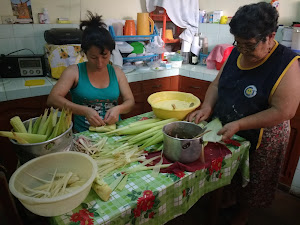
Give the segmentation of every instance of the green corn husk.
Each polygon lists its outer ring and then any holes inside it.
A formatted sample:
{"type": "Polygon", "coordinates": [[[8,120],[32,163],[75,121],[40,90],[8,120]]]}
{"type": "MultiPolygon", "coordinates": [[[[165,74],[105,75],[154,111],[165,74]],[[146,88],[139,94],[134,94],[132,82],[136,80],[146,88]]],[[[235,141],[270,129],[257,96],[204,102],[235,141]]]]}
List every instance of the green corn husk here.
{"type": "Polygon", "coordinates": [[[43,115],[38,129],[37,134],[42,134],[42,132],[46,129],[44,128],[48,126],[46,125],[45,124],[47,120],[48,110],[48,109],[49,108],[46,108],[43,115]]]}
{"type": "Polygon", "coordinates": [[[155,144],[159,143],[163,141],[163,132],[161,131],[159,132],[158,132],[152,137],[139,148],[140,149],[142,150],[145,149],[145,148],[155,144]]]}
{"type": "Polygon", "coordinates": [[[11,139],[15,139],[16,141],[16,135],[20,138],[24,140],[29,143],[37,143],[44,142],[46,139],[46,135],[32,134],[26,133],[12,132],[4,131],[0,131],[0,136],[7,137],[11,139]]]}
{"type": "Polygon", "coordinates": [[[32,132],[33,134],[37,134],[38,130],[42,117],[42,114],[35,122],[33,125],[33,129],[32,132]]]}
{"type": "Polygon", "coordinates": [[[151,123],[146,124],[137,126],[129,126],[132,124],[130,124],[124,129],[123,127],[114,131],[106,133],[106,134],[110,134],[115,133],[119,135],[123,135],[138,134],[152,128],[157,126],[164,125],[171,122],[177,121],[179,119],[173,118],[169,119],[163,120],[157,122],[151,123]]]}
{"type": "Polygon", "coordinates": [[[28,133],[32,133],[33,127],[32,123],[32,119],[30,119],[29,122],[28,129],[28,133]]]}

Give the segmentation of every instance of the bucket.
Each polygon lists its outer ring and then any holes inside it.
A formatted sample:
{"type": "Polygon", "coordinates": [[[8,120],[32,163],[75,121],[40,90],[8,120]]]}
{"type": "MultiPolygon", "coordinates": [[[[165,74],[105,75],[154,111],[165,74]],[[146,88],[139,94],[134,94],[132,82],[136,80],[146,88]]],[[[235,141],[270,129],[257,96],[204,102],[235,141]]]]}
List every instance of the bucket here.
{"type": "Polygon", "coordinates": [[[178,161],[182,163],[190,163],[195,161],[199,159],[201,155],[202,151],[202,139],[201,137],[193,139],[196,136],[201,133],[203,129],[199,126],[193,123],[182,121],[173,122],[168,124],[163,127],[163,133],[164,139],[163,143],[164,147],[163,153],[167,159],[175,162],[178,161]]]}
{"type": "MultiPolygon", "coordinates": [[[[66,151],[68,151],[72,148],[73,144],[73,135],[72,131],[73,123],[71,123],[71,125],[68,130],[67,130],[62,134],[54,138],[44,142],[39,143],[21,144],[17,143],[15,140],[11,139],[10,140],[13,145],[13,149],[14,149],[19,160],[21,164],[23,164],[30,160],[39,156],[45,155],[51,153],[66,151]]],[[[27,120],[23,122],[24,126],[27,128],[29,124],[29,120],[27,120]]],[[[34,121],[39,118],[37,117],[32,119],[32,122],[36,122],[34,121]]]]}

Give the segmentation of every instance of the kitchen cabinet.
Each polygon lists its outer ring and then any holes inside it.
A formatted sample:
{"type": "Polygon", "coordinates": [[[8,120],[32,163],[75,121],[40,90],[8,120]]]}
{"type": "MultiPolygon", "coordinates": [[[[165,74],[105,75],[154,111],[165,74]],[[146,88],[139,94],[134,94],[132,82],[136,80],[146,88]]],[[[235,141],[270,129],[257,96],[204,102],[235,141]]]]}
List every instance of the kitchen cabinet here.
{"type": "Polygon", "coordinates": [[[207,81],[200,80],[193,78],[181,76],[179,82],[179,90],[183,92],[186,92],[191,93],[198,97],[199,98],[201,102],[203,102],[205,97],[205,94],[211,82],[207,81]]]}
{"type": "Polygon", "coordinates": [[[121,116],[123,120],[124,119],[144,113],[152,110],[150,105],[147,101],[147,99],[151,94],[156,92],[163,91],[178,90],[178,86],[178,82],[175,82],[177,81],[179,76],[175,76],[178,78],[174,78],[173,82],[170,81],[173,80],[173,77],[168,77],[153,79],[148,80],[129,83],[135,99],[135,105],[133,109],[130,113],[125,114],[121,116]],[[176,86],[171,87],[171,84],[176,85],[176,86]]]}
{"type": "Polygon", "coordinates": [[[291,121],[291,131],[289,143],[288,147],[286,151],[284,160],[283,165],[281,170],[279,182],[285,186],[290,188],[295,173],[300,155],[300,108],[298,108],[298,109],[295,116],[291,121]]]}

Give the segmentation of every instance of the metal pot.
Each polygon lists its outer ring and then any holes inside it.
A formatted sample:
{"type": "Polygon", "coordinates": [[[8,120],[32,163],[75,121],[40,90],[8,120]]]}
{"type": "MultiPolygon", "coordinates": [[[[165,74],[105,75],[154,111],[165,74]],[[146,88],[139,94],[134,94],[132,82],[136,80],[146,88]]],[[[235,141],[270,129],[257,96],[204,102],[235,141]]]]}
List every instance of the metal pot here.
{"type": "Polygon", "coordinates": [[[163,127],[164,143],[164,148],[163,152],[166,158],[172,161],[178,161],[182,163],[190,163],[196,161],[200,157],[202,150],[202,141],[201,137],[193,139],[196,136],[201,133],[203,129],[199,126],[193,123],[182,121],[173,122],[168,124],[163,127]]]}
{"type": "MultiPolygon", "coordinates": [[[[14,150],[15,150],[21,164],[23,164],[30,160],[39,156],[45,155],[51,153],[57,152],[68,151],[72,148],[73,144],[73,135],[72,131],[73,123],[71,123],[71,125],[68,130],[67,130],[62,134],[50,140],[43,142],[39,143],[21,144],[17,143],[15,140],[11,139],[9,140],[12,142],[14,150]]],[[[27,128],[29,124],[29,120],[27,120],[23,122],[24,126],[27,128]]],[[[39,118],[37,117],[32,119],[32,122],[36,122],[34,121],[39,118]]]]}

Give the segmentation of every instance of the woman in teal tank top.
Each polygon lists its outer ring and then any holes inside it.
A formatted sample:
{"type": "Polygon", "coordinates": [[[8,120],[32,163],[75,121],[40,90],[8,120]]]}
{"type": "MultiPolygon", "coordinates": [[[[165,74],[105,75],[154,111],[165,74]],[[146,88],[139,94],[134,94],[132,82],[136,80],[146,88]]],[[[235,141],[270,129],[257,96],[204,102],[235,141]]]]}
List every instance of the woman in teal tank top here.
{"type": "MultiPolygon", "coordinates": [[[[109,75],[109,84],[107,88],[97,88],[92,85],[90,81],[87,73],[86,62],[78,64],[79,74],[79,78],[78,83],[76,87],[70,90],[73,102],[77,104],[89,107],[97,111],[102,120],[103,120],[108,110],[118,105],[118,100],[120,92],[119,87],[118,81],[116,76],[114,68],[108,63],[107,67],[109,75]]],[[[78,115],[74,115],[74,129],[80,132],[88,129],[90,125],[85,116],[78,115]]]]}
{"type": "Polygon", "coordinates": [[[47,101],[47,105],[61,108],[66,107],[72,110],[74,117],[74,131],[81,132],[86,130],[91,126],[102,126],[108,124],[114,124],[120,119],[120,115],[130,112],[134,105],[134,99],[126,77],[120,68],[110,65],[109,62],[112,50],[115,48],[115,43],[102,20],[100,16],[88,12],[89,20],[81,22],[80,29],[83,30],[81,48],[89,61],[69,66],[62,74],[60,78],[52,90],[47,101]],[[70,90],[72,102],[65,98],[70,90]],[[122,99],[122,103],[118,104],[119,95],[122,99]]]}

